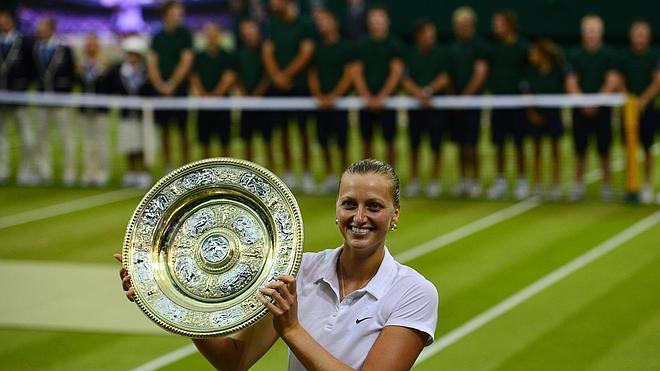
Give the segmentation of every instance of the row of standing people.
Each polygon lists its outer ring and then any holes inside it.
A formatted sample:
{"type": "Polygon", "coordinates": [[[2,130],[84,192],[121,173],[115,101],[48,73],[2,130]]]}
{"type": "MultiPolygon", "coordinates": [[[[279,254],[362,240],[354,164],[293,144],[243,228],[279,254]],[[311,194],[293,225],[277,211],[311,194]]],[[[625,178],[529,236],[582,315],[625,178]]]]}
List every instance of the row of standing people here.
{"type": "MultiPolygon", "coordinates": [[[[245,96],[315,96],[322,107],[315,113],[317,136],[323,150],[328,175],[322,186],[329,189],[335,185],[330,142],[336,140],[339,150],[339,169],[346,165],[347,113],[332,109],[334,100],[346,94],[352,88],[365,99],[366,109],[360,111],[360,130],[366,157],[372,157],[371,143],[375,127],[381,131],[387,144],[387,160],[395,163],[394,139],[397,129],[395,111],[383,108],[384,99],[396,93],[399,86],[419,99],[423,109],[409,111],[412,177],[405,191],[412,196],[420,192],[418,154],[420,141],[428,136],[434,155],[431,177],[425,191],[431,196],[438,196],[442,135],[447,132],[459,145],[459,168],[461,176],[456,193],[467,196],[478,196],[481,192],[477,143],[480,137],[480,109],[444,111],[428,108],[428,99],[437,94],[478,95],[487,83],[493,94],[583,92],[607,92],[619,90],[624,86],[640,97],[645,108],[658,91],[653,76],[657,70],[657,54],[649,50],[650,28],[646,22],[635,22],[631,28],[632,49],[621,58],[602,43],[603,24],[596,15],[585,16],[582,23],[583,44],[570,52],[566,64],[556,46],[547,40],[534,43],[530,49],[518,34],[515,16],[512,12],[498,12],[493,18],[493,31],[498,40],[490,46],[475,34],[476,16],[470,8],[457,8],[452,19],[457,40],[446,46],[436,46],[436,30],[431,22],[420,22],[415,30],[415,45],[406,49],[390,32],[386,8],[374,7],[367,12],[368,36],[354,45],[342,40],[335,17],[329,11],[317,10],[314,16],[319,37],[315,43],[312,26],[298,15],[295,1],[277,0],[271,3],[273,15],[263,43],[257,23],[248,19],[241,22],[239,28],[240,39],[238,51],[232,55],[219,48],[220,29],[214,25],[205,26],[206,49],[195,55],[192,48],[192,35],[183,25],[183,6],[173,2],[165,5],[163,15],[163,30],[154,37],[148,52],[133,40],[127,40],[127,57],[115,70],[136,73],[136,77],[106,79],[124,84],[139,80],[146,88],[141,93],[168,96],[187,96],[190,87],[195,95],[226,95],[235,87],[245,96]],[[141,68],[123,68],[132,57],[141,68]]],[[[492,198],[505,197],[508,189],[504,174],[504,144],[507,137],[513,137],[516,148],[518,180],[514,192],[517,199],[529,195],[522,142],[527,134],[531,134],[535,143],[534,191],[541,194],[540,139],[545,133],[552,137],[553,174],[549,197],[560,198],[558,140],[564,130],[557,110],[493,110],[491,126],[492,140],[496,148],[497,178],[487,194],[492,198]]],[[[588,137],[595,133],[604,174],[603,198],[612,198],[612,190],[609,180],[609,150],[612,136],[609,109],[601,107],[574,110],[573,133],[577,162],[576,181],[570,196],[578,200],[584,193],[584,163],[588,137]]],[[[245,111],[241,113],[241,137],[246,140],[247,158],[252,159],[251,137],[260,132],[265,139],[268,162],[273,160],[272,135],[274,129],[282,130],[284,166],[283,178],[292,187],[297,186],[288,141],[289,121],[295,121],[302,134],[306,132],[308,115],[304,112],[288,111],[269,112],[245,111]]],[[[69,91],[76,75],[71,53],[64,47],[63,58],[47,58],[44,45],[54,44],[52,21],[44,21],[37,26],[38,41],[32,47],[36,66],[46,60],[62,62],[55,71],[70,70],[70,86],[39,86],[44,90],[69,91]]],[[[229,140],[229,111],[200,111],[198,118],[198,136],[203,145],[205,158],[210,156],[209,141],[212,135],[218,134],[225,150],[229,140]]],[[[135,122],[119,137],[129,158],[128,184],[150,181],[141,161],[137,113],[124,114],[135,122]]],[[[156,113],[156,122],[160,124],[166,166],[172,166],[168,125],[175,124],[181,136],[182,161],[188,161],[187,115],[186,111],[161,111],[156,113]]],[[[78,70],[84,91],[102,92],[99,82],[106,76],[94,61],[96,53],[90,51],[78,70]]],[[[307,135],[301,135],[303,171],[301,182],[303,190],[310,192],[316,187],[309,171],[309,144],[307,135]]],[[[646,108],[642,126],[642,142],[647,152],[654,135],[654,114],[646,108]]],[[[96,132],[90,132],[89,151],[105,147],[93,141],[108,140],[101,122],[96,132]]],[[[51,109],[59,122],[63,142],[72,136],[64,128],[69,110],[51,109]]],[[[73,155],[65,149],[64,182],[71,182],[72,176],[68,164],[73,155]]],[[[645,191],[650,188],[651,157],[647,155],[645,191]]],[[[105,117],[100,110],[87,110],[89,115],[105,117]]],[[[106,176],[93,176],[92,183],[102,183],[106,176]]],[[[43,119],[40,123],[47,123],[48,109],[42,109],[43,119]]],[[[103,119],[84,119],[85,126],[103,119]]],[[[42,178],[49,179],[48,171],[40,171],[42,178]]],[[[44,82],[43,69],[35,68],[44,82]]],[[[50,161],[34,161],[38,167],[50,161]]]]}

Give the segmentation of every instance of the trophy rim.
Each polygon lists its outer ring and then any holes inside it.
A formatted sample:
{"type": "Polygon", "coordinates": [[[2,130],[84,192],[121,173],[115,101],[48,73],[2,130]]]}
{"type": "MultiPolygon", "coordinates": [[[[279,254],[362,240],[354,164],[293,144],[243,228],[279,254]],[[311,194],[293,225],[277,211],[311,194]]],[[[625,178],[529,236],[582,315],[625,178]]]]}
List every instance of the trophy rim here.
{"type": "MultiPolygon", "coordinates": [[[[164,176],[153,185],[141,200],[133,212],[126,229],[122,250],[122,266],[130,273],[131,240],[139,221],[139,217],[145,209],[148,203],[167,185],[182,175],[198,168],[202,169],[210,166],[206,165],[227,165],[245,168],[262,177],[281,194],[287,204],[292,210],[291,216],[292,220],[293,234],[299,237],[293,243],[294,254],[290,272],[285,272],[295,277],[299,270],[302,262],[304,241],[304,232],[302,214],[296,199],[292,192],[281,179],[268,169],[251,161],[228,157],[215,157],[192,162],[175,169],[164,176]]],[[[191,331],[177,327],[160,318],[146,303],[143,293],[139,290],[135,289],[135,302],[146,316],[162,328],[172,333],[193,338],[205,338],[230,335],[246,328],[258,322],[268,314],[268,309],[260,302],[261,308],[257,314],[248,319],[228,328],[203,332],[191,331]]],[[[131,285],[135,287],[135,276],[131,275],[131,285]]],[[[277,240],[273,242],[275,249],[277,240]]]]}

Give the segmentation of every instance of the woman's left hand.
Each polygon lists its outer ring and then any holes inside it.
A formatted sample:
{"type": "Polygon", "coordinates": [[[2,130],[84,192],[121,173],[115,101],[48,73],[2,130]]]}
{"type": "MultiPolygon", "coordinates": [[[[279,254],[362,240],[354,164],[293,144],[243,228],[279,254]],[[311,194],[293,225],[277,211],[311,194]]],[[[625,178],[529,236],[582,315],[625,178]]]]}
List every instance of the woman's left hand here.
{"type": "Polygon", "coordinates": [[[257,297],[273,315],[273,324],[280,337],[284,338],[289,333],[300,328],[297,315],[297,307],[296,282],[295,278],[289,275],[278,276],[278,280],[269,283],[264,287],[260,288],[257,297]],[[270,297],[275,300],[272,302],[264,296],[270,297]]]}

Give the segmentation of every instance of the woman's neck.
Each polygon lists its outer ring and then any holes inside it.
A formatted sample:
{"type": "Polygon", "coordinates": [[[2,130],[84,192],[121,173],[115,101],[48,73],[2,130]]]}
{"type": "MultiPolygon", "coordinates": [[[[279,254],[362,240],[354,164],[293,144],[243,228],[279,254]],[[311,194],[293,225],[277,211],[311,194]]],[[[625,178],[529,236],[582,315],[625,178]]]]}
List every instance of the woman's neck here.
{"type": "Polygon", "coordinates": [[[346,285],[351,284],[360,283],[368,280],[376,274],[384,257],[384,247],[378,247],[370,253],[361,253],[352,249],[343,246],[339,261],[343,275],[342,279],[344,279],[346,285]]]}

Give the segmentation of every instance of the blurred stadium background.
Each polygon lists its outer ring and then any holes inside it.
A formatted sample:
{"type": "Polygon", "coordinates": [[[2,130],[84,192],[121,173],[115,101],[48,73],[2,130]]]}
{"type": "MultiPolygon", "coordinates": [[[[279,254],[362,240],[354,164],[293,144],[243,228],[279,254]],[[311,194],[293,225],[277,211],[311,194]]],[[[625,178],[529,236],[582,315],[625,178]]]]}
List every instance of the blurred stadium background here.
{"type": "MultiPolygon", "coordinates": [[[[658,206],[622,202],[631,171],[625,160],[638,148],[627,148],[621,134],[620,107],[614,109],[615,138],[612,153],[613,182],[619,195],[616,202],[601,202],[599,194],[602,179],[595,153],[590,150],[586,176],[587,194],[583,202],[546,202],[533,198],[518,201],[454,198],[447,191],[439,198],[403,197],[400,227],[387,241],[394,255],[436,284],[440,295],[439,321],[435,343],[423,353],[415,369],[424,370],[660,370],[660,296],[660,213],[658,206]]],[[[109,131],[112,151],[112,177],[105,188],[66,187],[58,183],[36,187],[17,186],[12,179],[0,187],[0,285],[5,297],[0,306],[0,370],[179,370],[211,368],[186,339],[164,333],[123,297],[117,277],[118,266],[111,256],[120,249],[129,217],[146,191],[120,187],[126,164],[117,149],[119,117],[114,112],[109,131]]],[[[470,2],[479,16],[478,33],[486,37],[491,34],[490,17],[499,8],[513,9],[518,13],[522,35],[529,39],[547,35],[563,46],[579,44],[579,21],[585,13],[596,12],[605,20],[605,42],[625,49],[630,22],[642,16],[660,30],[660,3],[652,1],[477,1],[470,2]]],[[[108,55],[120,56],[119,35],[137,30],[120,28],[118,0],[60,0],[56,1],[6,1],[1,5],[15,9],[21,30],[30,35],[39,16],[51,15],[58,19],[61,36],[79,52],[86,33],[97,32],[108,55]]],[[[437,24],[440,44],[452,40],[451,13],[465,1],[392,0],[387,3],[395,33],[410,41],[413,23],[422,15],[437,24]]],[[[305,223],[306,251],[336,247],[341,241],[334,227],[334,199],[332,195],[298,195],[305,223]]],[[[186,24],[195,31],[197,45],[201,45],[200,28],[209,19],[220,23],[226,31],[223,45],[233,47],[236,11],[231,1],[186,0],[186,24]]],[[[494,150],[489,140],[489,108],[482,114],[482,180],[486,186],[495,178],[494,150]]],[[[410,176],[406,119],[403,110],[395,148],[400,155],[396,168],[405,185],[410,176]]],[[[146,36],[159,30],[158,1],[138,0],[124,2],[140,4],[143,21],[138,30],[146,36]]],[[[457,181],[456,145],[446,142],[440,178],[449,191],[457,181]]],[[[570,134],[561,140],[562,186],[572,185],[575,163],[570,134]]],[[[286,368],[286,347],[281,341],[253,369],[277,370],[286,368]]],[[[363,156],[355,113],[350,113],[349,158],[355,161],[363,156]]],[[[321,149],[312,145],[312,172],[319,183],[324,175],[321,149]]],[[[230,154],[244,154],[244,144],[238,137],[238,122],[233,122],[230,154]]],[[[422,148],[422,180],[428,179],[432,151],[422,148]]],[[[660,144],[651,148],[656,161],[653,184],[660,185],[660,144]]],[[[61,149],[54,135],[54,174],[61,173],[61,149]]],[[[327,0],[325,4],[338,14],[346,14],[348,2],[327,0]]],[[[10,146],[12,175],[18,171],[20,154],[17,145],[10,146]]],[[[260,138],[255,145],[257,163],[266,163],[267,154],[260,138]]],[[[18,129],[13,125],[8,130],[9,143],[20,143],[18,129]]],[[[299,137],[290,137],[295,160],[300,158],[299,137]]],[[[158,157],[152,172],[157,177],[163,175],[164,162],[158,157]]],[[[192,145],[192,159],[201,159],[201,146],[192,145]]],[[[281,168],[283,160],[276,143],[275,168],[281,168]]],[[[376,139],[375,153],[385,153],[385,142],[376,139]]],[[[303,10],[312,8],[318,1],[302,1],[303,10]]],[[[506,156],[510,169],[514,162],[512,149],[506,156]]],[[[195,115],[190,120],[189,133],[194,132],[195,115]]],[[[298,171],[302,166],[298,159],[293,164],[298,171]]],[[[549,175],[549,163],[543,169],[549,175]]]]}

